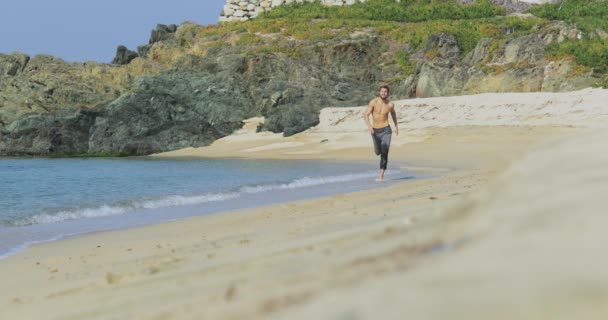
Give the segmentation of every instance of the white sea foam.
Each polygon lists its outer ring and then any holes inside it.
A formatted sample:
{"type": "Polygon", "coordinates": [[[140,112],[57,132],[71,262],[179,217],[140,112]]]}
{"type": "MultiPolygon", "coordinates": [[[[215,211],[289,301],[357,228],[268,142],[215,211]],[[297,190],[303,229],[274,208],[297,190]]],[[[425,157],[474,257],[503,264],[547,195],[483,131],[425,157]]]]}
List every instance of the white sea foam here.
{"type": "Polygon", "coordinates": [[[93,208],[83,208],[63,211],[52,213],[43,213],[16,221],[14,225],[19,226],[52,223],[70,220],[118,215],[125,214],[140,209],[153,209],[178,206],[199,204],[223,201],[236,198],[243,194],[252,194],[265,192],[275,190],[288,190],[334,183],[345,182],[374,177],[377,172],[366,172],[364,173],[319,177],[305,177],[296,179],[289,183],[277,184],[271,184],[248,186],[241,187],[237,192],[215,193],[191,196],[172,195],[157,199],[136,201],[121,205],[105,205],[93,208]]]}
{"type": "Polygon", "coordinates": [[[220,201],[236,198],[240,195],[237,193],[218,193],[216,194],[208,194],[197,196],[180,196],[178,195],[165,197],[161,199],[156,200],[139,202],[134,205],[138,208],[149,209],[154,209],[158,208],[167,207],[196,204],[220,201]]]}
{"type": "Polygon", "coordinates": [[[306,177],[300,178],[288,183],[280,184],[273,184],[253,186],[246,186],[241,188],[240,191],[244,193],[257,193],[275,190],[283,190],[314,186],[326,184],[351,181],[374,177],[378,174],[375,172],[365,172],[367,173],[351,174],[335,176],[317,177],[306,177]]]}
{"type": "Polygon", "coordinates": [[[21,226],[26,225],[50,223],[76,219],[100,217],[124,214],[139,209],[153,209],[167,207],[197,204],[226,200],[240,196],[236,193],[219,193],[217,194],[209,194],[194,196],[168,196],[163,198],[152,200],[138,201],[125,205],[110,206],[106,205],[94,208],[88,208],[62,211],[55,213],[48,213],[40,214],[17,221],[15,225],[21,226]]]}
{"type": "Polygon", "coordinates": [[[122,214],[126,212],[128,208],[104,205],[96,208],[88,208],[77,210],[73,210],[63,211],[52,214],[39,214],[20,220],[15,224],[19,225],[25,225],[36,224],[51,223],[82,218],[89,218],[106,216],[122,214]]]}

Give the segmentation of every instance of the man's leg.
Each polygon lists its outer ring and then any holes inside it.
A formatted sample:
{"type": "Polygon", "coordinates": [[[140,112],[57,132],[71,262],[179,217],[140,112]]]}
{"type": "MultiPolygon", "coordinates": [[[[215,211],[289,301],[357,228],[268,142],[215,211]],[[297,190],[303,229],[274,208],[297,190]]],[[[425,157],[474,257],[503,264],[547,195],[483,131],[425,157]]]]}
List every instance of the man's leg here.
{"type": "MultiPolygon", "coordinates": [[[[373,142],[374,148],[374,152],[377,156],[380,155],[381,155],[381,142],[380,131],[379,133],[377,129],[373,129],[374,133],[371,135],[373,142]]],[[[382,172],[380,176],[383,176],[382,172]]],[[[381,178],[377,179],[380,180],[380,179],[381,178]]]]}
{"type": "Polygon", "coordinates": [[[374,133],[375,134],[371,135],[373,141],[374,151],[374,152],[377,156],[381,154],[381,141],[379,136],[377,132],[374,129],[374,133]]]}
{"type": "Polygon", "coordinates": [[[386,168],[387,170],[388,156],[392,135],[392,131],[388,127],[387,130],[382,134],[381,139],[381,143],[380,147],[381,151],[380,168],[380,175],[379,180],[383,181],[384,179],[384,175],[386,168]]]}
{"type": "Polygon", "coordinates": [[[387,154],[383,154],[381,155],[380,166],[380,175],[379,179],[382,180],[384,180],[384,174],[387,166],[386,166],[388,158],[388,156],[387,154]]]}

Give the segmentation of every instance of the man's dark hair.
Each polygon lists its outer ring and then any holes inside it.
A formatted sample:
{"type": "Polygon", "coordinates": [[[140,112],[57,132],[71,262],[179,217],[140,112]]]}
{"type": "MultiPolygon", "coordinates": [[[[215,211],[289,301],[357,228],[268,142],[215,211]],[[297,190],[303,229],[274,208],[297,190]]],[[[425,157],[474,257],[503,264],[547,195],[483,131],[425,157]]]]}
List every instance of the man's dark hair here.
{"type": "Polygon", "coordinates": [[[386,89],[390,94],[390,89],[388,85],[382,85],[381,87],[380,85],[379,91],[382,89],[386,89]]]}

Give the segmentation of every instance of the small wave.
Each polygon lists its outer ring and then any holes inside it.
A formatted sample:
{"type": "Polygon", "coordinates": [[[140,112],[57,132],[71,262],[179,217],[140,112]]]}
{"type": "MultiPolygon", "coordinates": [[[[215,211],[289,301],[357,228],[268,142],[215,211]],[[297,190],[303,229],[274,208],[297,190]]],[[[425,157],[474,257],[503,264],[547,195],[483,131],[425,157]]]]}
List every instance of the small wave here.
{"type": "Polygon", "coordinates": [[[88,208],[71,211],[63,211],[52,214],[39,214],[20,220],[15,223],[18,226],[36,224],[51,223],[82,218],[87,218],[98,217],[122,214],[128,210],[123,207],[114,207],[105,205],[97,208],[88,208]]]}
{"type": "Polygon", "coordinates": [[[352,174],[336,176],[318,177],[310,177],[298,178],[291,182],[282,184],[274,184],[251,186],[246,186],[241,188],[240,191],[244,193],[257,193],[275,190],[283,190],[300,188],[333,183],[344,182],[374,177],[378,174],[374,172],[365,172],[367,173],[352,174]]]}
{"type": "Polygon", "coordinates": [[[146,201],[139,202],[135,204],[135,208],[150,209],[155,209],[157,208],[197,204],[211,202],[222,201],[238,197],[240,195],[237,193],[220,193],[216,194],[211,194],[196,196],[169,196],[158,200],[146,201]]]}
{"type": "Polygon", "coordinates": [[[217,194],[208,194],[196,196],[169,196],[154,200],[137,201],[123,205],[113,206],[104,205],[99,207],[69,210],[62,211],[54,213],[48,213],[40,214],[25,218],[14,222],[13,226],[23,226],[37,224],[53,223],[62,221],[79,219],[84,218],[91,218],[108,216],[124,214],[131,211],[139,209],[152,209],[175,206],[196,204],[227,200],[240,196],[236,193],[219,193],[217,194]]]}

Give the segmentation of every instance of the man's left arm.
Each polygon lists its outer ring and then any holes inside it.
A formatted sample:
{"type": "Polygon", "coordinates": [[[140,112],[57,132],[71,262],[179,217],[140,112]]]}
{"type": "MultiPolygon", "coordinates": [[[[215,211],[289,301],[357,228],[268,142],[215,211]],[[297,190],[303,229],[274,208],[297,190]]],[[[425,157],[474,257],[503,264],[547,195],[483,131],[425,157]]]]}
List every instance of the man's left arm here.
{"type": "Polygon", "coordinates": [[[392,107],[391,110],[391,114],[395,127],[395,132],[397,136],[399,133],[398,123],[397,119],[397,115],[396,113],[394,104],[391,103],[392,107]]]}

